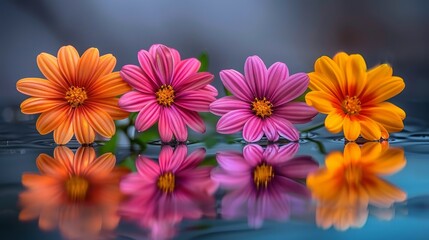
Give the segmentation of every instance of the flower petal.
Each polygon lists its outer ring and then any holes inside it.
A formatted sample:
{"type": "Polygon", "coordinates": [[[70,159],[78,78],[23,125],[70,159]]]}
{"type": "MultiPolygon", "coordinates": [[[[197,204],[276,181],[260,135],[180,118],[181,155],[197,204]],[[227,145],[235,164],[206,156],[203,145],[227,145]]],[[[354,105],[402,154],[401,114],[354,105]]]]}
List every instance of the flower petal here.
{"type": "Polygon", "coordinates": [[[144,131],[148,129],[153,125],[154,125],[156,121],[160,118],[160,108],[161,108],[158,104],[154,103],[148,103],[141,109],[135,121],[135,126],[138,131],[144,131]]]}
{"type": "Polygon", "coordinates": [[[176,109],[175,107],[172,107],[167,110],[165,108],[164,112],[169,111],[169,113],[167,113],[169,116],[168,120],[174,135],[177,141],[182,142],[186,141],[188,136],[188,132],[186,126],[187,125],[183,122],[183,118],[180,114],[176,109]]]}
{"type": "Polygon", "coordinates": [[[111,174],[111,172],[114,168],[115,167],[116,159],[115,155],[111,153],[105,153],[94,160],[90,165],[85,168],[85,175],[100,177],[100,175],[106,175],[111,174]]]}
{"type": "Polygon", "coordinates": [[[391,78],[393,74],[393,69],[387,64],[382,64],[380,65],[375,67],[371,69],[367,72],[367,85],[364,90],[362,94],[362,96],[366,95],[367,91],[370,89],[374,89],[384,84],[384,81],[391,78]]]}
{"type": "Polygon", "coordinates": [[[205,86],[212,82],[214,77],[212,74],[205,72],[199,72],[191,75],[185,79],[178,85],[174,89],[178,91],[188,91],[197,90],[204,87],[205,86]]]}
{"type": "Polygon", "coordinates": [[[51,110],[59,108],[67,104],[66,102],[62,100],[52,99],[38,98],[34,97],[30,97],[22,102],[20,106],[21,110],[24,114],[33,114],[50,111],[51,110]]]}
{"type": "Polygon", "coordinates": [[[142,73],[144,79],[148,80],[149,85],[158,87],[162,85],[163,84],[156,73],[154,68],[155,60],[154,56],[151,55],[148,51],[144,50],[140,50],[138,53],[138,59],[141,69],[141,75],[142,73]]]}
{"type": "Polygon", "coordinates": [[[45,53],[42,53],[37,56],[37,64],[39,68],[42,73],[52,84],[57,85],[60,89],[65,90],[66,90],[70,87],[72,82],[65,77],[62,73],[58,65],[58,63],[57,58],[49,54],[45,53]]]}
{"type": "Polygon", "coordinates": [[[160,110],[160,114],[158,126],[158,130],[160,135],[160,138],[162,142],[167,143],[171,141],[173,136],[173,132],[170,125],[169,121],[169,117],[170,117],[168,114],[165,110],[167,108],[161,108],[160,110]]]}
{"type": "Polygon", "coordinates": [[[297,73],[292,75],[286,80],[281,82],[277,89],[277,91],[272,94],[272,98],[268,100],[270,100],[274,106],[279,106],[283,104],[287,103],[295,99],[301,95],[307,90],[309,82],[309,78],[307,74],[303,73],[297,73]]]}
{"type": "Polygon", "coordinates": [[[228,172],[239,172],[237,173],[247,172],[251,170],[252,166],[250,166],[246,160],[247,159],[244,159],[242,154],[236,152],[232,152],[222,151],[216,154],[216,158],[219,165],[223,169],[228,172]]]}
{"type": "Polygon", "coordinates": [[[270,118],[266,118],[265,120],[264,118],[264,123],[262,129],[265,135],[266,136],[268,141],[274,142],[278,141],[279,137],[279,135],[276,128],[275,127],[274,122],[273,124],[270,118]]]}
{"type": "Polygon", "coordinates": [[[246,142],[255,142],[261,139],[263,135],[264,132],[262,131],[263,121],[263,120],[258,117],[254,116],[253,116],[244,124],[243,131],[243,137],[246,142]]]}
{"type": "Polygon", "coordinates": [[[72,117],[71,115],[69,116],[65,116],[64,120],[59,126],[59,127],[54,130],[54,134],[53,135],[55,143],[61,145],[66,144],[70,141],[74,134],[72,123],[72,117]]]}
{"type": "Polygon", "coordinates": [[[174,70],[174,76],[172,81],[172,85],[174,89],[181,85],[184,80],[198,72],[199,68],[200,68],[201,64],[199,60],[195,58],[191,58],[189,59],[185,59],[179,62],[176,66],[174,70]]]}
{"type": "Polygon", "coordinates": [[[258,165],[264,161],[264,151],[262,147],[260,145],[256,144],[249,144],[243,147],[243,156],[245,160],[252,168],[258,165]]]}
{"type": "Polygon", "coordinates": [[[311,157],[309,156],[300,156],[302,157],[297,157],[290,160],[276,169],[279,172],[284,176],[289,178],[300,179],[305,179],[309,173],[316,171],[319,167],[318,163],[311,157]]]}
{"type": "Polygon", "coordinates": [[[36,123],[36,127],[40,134],[45,135],[58,128],[60,125],[66,118],[70,113],[69,111],[70,107],[68,106],[64,106],[64,107],[54,110],[46,112],[43,112],[39,117],[36,123]]]}
{"type": "Polygon", "coordinates": [[[316,116],[317,112],[314,108],[309,106],[305,103],[301,102],[291,102],[274,109],[273,113],[274,115],[286,119],[292,123],[306,123],[312,120],[312,118],[316,116]]]}
{"type": "Polygon", "coordinates": [[[193,130],[200,133],[204,133],[206,130],[205,124],[203,120],[199,114],[197,112],[191,111],[177,107],[177,110],[183,118],[184,122],[193,130]]]}
{"type": "Polygon", "coordinates": [[[160,86],[156,85],[144,75],[141,68],[137,66],[133,65],[124,65],[120,71],[120,75],[125,82],[126,82],[135,89],[144,93],[150,94],[154,94],[158,89],[160,86]]]}
{"type": "Polygon", "coordinates": [[[401,131],[404,127],[403,120],[402,122],[402,118],[406,114],[404,113],[398,109],[395,108],[390,105],[382,104],[378,104],[373,107],[369,107],[364,109],[364,110],[360,113],[375,121],[382,125],[387,131],[392,132],[397,132],[401,131]]]}
{"type": "Polygon", "coordinates": [[[220,73],[220,77],[225,88],[231,92],[234,96],[243,101],[249,102],[253,101],[255,96],[253,94],[246,82],[243,75],[240,73],[232,69],[228,70],[222,70],[220,73]]]}
{"type": "Polygon", "coordinates": [[[368,170],[375,174],[380,175],[390,175],[395,173],[401,170],[406,164],[406,160],[404,155],[404,151],[403,149],[395,148],[389,148],[373,161],[372,164],[368,165],[368,170]]]}
{"type": "Polygon", "coordinates": [[[124,110],[130,112],[138,112],[145,106],[156,102],[156,98],[155,95],[150,94],[144,94],[138,91],[132,91],[125,93],[119,100],[119,106],[124,110]]]}
{"type": "Polygon", "coordinates": [[[248,85],[254,96],[260,99],[267,96],[266,95],[267,87],[268,83],[267,76],[267,69],[263,61],[257,56],[252,56],[247,58],[245,64],[244,69],[245,75],[245,79],[248,85]]]}
{"type": "Polygon", "coordinates": [[[361,55],[357,54],[353,54],[349,56],[349,57],[346,64],[346,77],[347,81],[345,86],[347,91],[348,92],[342,92],[349,96],[359,96],[366,84],[367,80],[367,72],[366,74],[367,69],[365,61],[361,55]]]}
{"type": "Polygon", "coordinates": [[[344,118],[343,124],[343,128],[344,134],[346,139],[350,141],[355,141],[359,136],[361,132],[361,125],[358,120],[355,117],[347,115],[344,118]]]}
{"type": "Polygon", "coordinates": [[[362,102],[363,102],[368,105],[373,104],[380,103],[397,95],[405,88],[405,84],[402,78],[394,76],[394,77],[389,78],[384,80],[381,84],[376,86],[374,85],[370,85],[368,84],[365,91],[365,95],[362,98],[362,102]]]}
{"type": "Polygon", "coordinates": [[[240,100],[234,96],[226,96],[219,99],[218,99],[210,104],[210,112],[216,115],[221,116],[231,111],[239,109],[248,109],[252,106],[247,102],[243,102],[245,101],[240,100]]]}
{"type": "Polygon", "coordinates": [[[379,140],[381,137],[381,132],[380,128],[377,123],[371,119],[364,116],[359,116],[360,123],[361,127],[361,133],[362,137],[368,140],[379,140]]]}
{"type": "Polygon", "coordinates": [[[42,174],[47,175],[63,177],[61,176],[67,176],[68,172],[67,168],[61,163],[63,162],[58,160],[60,159],[55,159],[47,155],[42,153],[37,158],[36,163],[38,168],[42,174]]]}
{"type": "Polygon", "coordinates": [[[148,158],[141,156],[139,156],[136,160],[136,167],[138,172],[144,181],[156,181],[160,174],[161,174],[159,164],[158,166],[155,162],[148,158]]]}
{"type": "MultiPolygon", "coordinates": [[[[67,79],[69,83],[75,84],[76,83],[76,79],[77,67],[79,60],[80,56],[76,49],[72,46],[68,45],[69,46],[64,46],[59,49],[58,54],[58,66],[61,72],[64,77],[64,79],[67,79]]],[[[58,78],[57,76],[54,77],[58,78]]],[[[54,74],[53,71],[52,74],[54,74]]]]}
{"type": "Polygon", "coordinates": [[[224,134],[230,134],[238,132],[242,130],[244,126],[244,125],[253,115],[250,110],[251,109],[245,110],[240,110],[242,109],[238,110],[231,111],[222,116],[219,120],[216,126],[217,133],[218,132],[224,134]]]}
{"type": "Polygon", "coordinates": [[[209,110],[209,105],[217,99],[213,96],[208,95],[198,91],[187,91],[187,92],[176,95],[176,97],[174,100],[176,105],[189,110],[199,112],[208,112],[209,110]]]}
{"type": "Polygon", "coordinates": [[[18,91],[22,93],[33,97],[48,98],[48,99],[59,98],[63,99],[65,96],[65,91],[64,91],[57,85],[56,85],[50,81],[44,79],[38,78],[23,78],[18,81],[16,85],[18,91]]]}
{"type": "Polygon", "coordinates": [[[337,133],[343,130],[343,123],[345,116],[345,114],[340,111],[334,111],[330,113],[329,113],[326,118],[325,121],[325,126],[328,131],[332,133],[337,133]]]}
{"type": "Polygon", "coordinates": [[[308,93],[305,95],[306,103],[310,106],[312,106],[321,113],[328,114],[336,109],[341,109],[340,102],[339,104],[338,99],[335,98],[331,95],[327,93],[319,91],[312,91],[308,93]]]}
{"type": "Polygon", "coordinates": [[[342,94],[341,98],[343,98],[346,91],[346,86],[344,73],[341,70],[335,61],[334,61],[330,58],[326,56],[323,56],[316,60],[314,67],[315,71],[315,73],[324,77],[320,77],[326,81],[331,81],[335,87],[337,85],[339,90],[338,93],[342,94]]]}
{"type": "Polygon", "coordinates": [[[154,59],[154,69],[162,83],[167,85],[171,85],[173,72],[174,70],[175,63],[173,59],[172,53],[171,53],[169,48],[165,46],[161,45],[158,45],[160,46],[156,48],[154,59]]]}
{"type": "Polygon", "coordinates": [[[96,79],[91,87],[91,89],[88,89],[88,93],[90,98],[106,98],[118,96],[123,94],[131,90],[131,87],[124,81],[123,80],[120,75],[119,72],[115,72],[104,76],[98,79],[96,79]]]}
{"type": "Polygon", "coordinates": [[[269,99],[273,98],[272,97],[272,93],[274,93],[279,86],[281,82],[286,81],[289,77],[289,71],[285,63],[277,62],[275,63],[269,67],[267,75],[268,75],[267,89],[266,96],[269,99]]]}
{"type": "Polygon", "coordinates": [[[189,169],[195,170],[194,168],[198,167],[201,162],[203,161],[206,154],[206,150],[203,148],[199,148],[195,150],[190,154],[186,157],[177,169],[176,172],[180,172],[189,169]]]}
{"type": "Polygon", "coordinates": [[[275,125],[277,129],[277,130],[281,136],[291,141],[298,141],[299,139],[299,133],[297,129],[287,120],[286,119],[282,119],[275,117],[272,116],[271,118],[275,125]]]}
{"type": "Polygon", "coordinates": [[[88,48],[82,55],[82,56],[79,61],[77,67],[77,77],[75,83],[78,87],[85,86],[90,82],[91,78],[94,74],[99,62],[99,52],[97,48],[88,48]]]}
{"type": "Polygon", "coordinates": [[[111,73],[112,73],[116,64],[116,58],[111,54],[108,54],[101,56],[99,59],[98,65],[95,70],[94,68],[94,73],[91,78],[91,79],[88,84],[88,86],[98,82],[97,81],[98,79],[111,73]]]}
{"type": "Polygon", "coordinates": [[[337,82],[332,81],[328,80],[325,76],[319,73],[315,72],[312,72],[308,74],[308,75],[310,79],[309,88],[313,91],[321,91],[326,93],[338,99],[342,99],[343,93],[342,95],[341,90],[337,82]]]}
{"type": "Polygon", "coordinates": [[[98,133],[102,136],[107,138],[111,138],[115,133],[116,128],[112,118],[102,109],[98,107],[94,106],[85,106],[84,108],[83,106],[81,113],[83,113],[86,119],[92,128],[98,133]]]}
{"type": "Polygon", "coordinates": [[[89,144],[95,141],[95,133],[89,123],[86,119],[83,113],[78,109],[76,109],[74,113],[73,120],[73,128],[75,132],[76,139],[77,139],[79,143],[84,144],[89,144]]]}
{"type": "Polygon", "coordinates": [[[90,104],[94,104],[101,108],[105,111],[111,116],[113,120],[117,120],[126,118],[130,114],[127,112],[122,110],[118,105],[119,98],[107,98],[105,99],[92,99],[87,103],[90,104]]]}

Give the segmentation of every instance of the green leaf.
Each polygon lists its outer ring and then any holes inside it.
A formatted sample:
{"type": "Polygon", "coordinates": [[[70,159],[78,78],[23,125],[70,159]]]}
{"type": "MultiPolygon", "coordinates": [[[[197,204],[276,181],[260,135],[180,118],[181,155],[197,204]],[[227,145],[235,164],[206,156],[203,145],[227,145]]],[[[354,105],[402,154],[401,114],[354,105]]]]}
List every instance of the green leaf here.
{"type": "Polygon", "coordinates": [[[126,168],[133,172],[136,172],[137,171],[135,162],[136,158],[136,156],[132,155],[131,155],[121,162],[120,161],[119,166],[125,167],[126,168]]]}
{"type": "Polygon", "coordinates": [[[209,63],[209,58],[207,53],[206,52],[202,52],[198,58],[198,59],[201,63],[201,65],[199,69],[199,72],[204,72],[208,71],[209,63]]]}
{"type": "Polygon", "coordinates": [[[101,146],[99,152],[100,150],[100,154],[103,154],[109,152],[113,153],[116,152],[118,139],[118,131],[116,131],[116,132],[109,141],[105,142],[104,145],[101,146]]]}
{"type": "Polygon", "coordinates": [[[216,156],[214,155],[210,156],[207,156],[200,164],[200,166],[217,166],[218,164],[216,158],[216,156]]]}

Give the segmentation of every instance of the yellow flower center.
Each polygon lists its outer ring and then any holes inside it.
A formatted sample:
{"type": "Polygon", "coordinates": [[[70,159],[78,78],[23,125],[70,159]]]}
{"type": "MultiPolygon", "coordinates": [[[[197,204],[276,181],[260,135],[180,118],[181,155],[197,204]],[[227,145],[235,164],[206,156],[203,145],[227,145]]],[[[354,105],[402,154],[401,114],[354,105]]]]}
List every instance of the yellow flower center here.
{"type": "Polygon", "coordinates": [[[266,163],[262,163],[256,167],[254,171],[253,176],[254,183],[255,183],[257,188],[262,185],[266,188],[268,184],[272,179],[274,176],[274,174],[273,169],[271,165],[267,165],[266,163]]]}
{"type": "Polygon", "coordinates": [[[361,109],[361,102],[358,97],[354,96],[352,97],[346,96],[345,100],[343,100],[342,105],[342,106],[344,113],[352,115],[358,114],[361,109]]]}
{"type": "Polygon", "coordinates": [[[157,101],[160,105],[167,106],[171,106],[172,103],[174,103],[174,97],[175,99],[174,91],[173,87],[170,85],[162,85],[159,90],[155,93],[157,100],[157,101]]]}
{"type": "Polygon", "coordinates": [[[84,87],[75,87],[73,86],[69,88],[69,89],[66,93],[66,94],[65,98],[72,107],[75,108],[83,104],[84,102],[88,97],[84,87]]]}
{"type": "Polygon", "coordinates": [[[346,182],[350,185],[358,185],[361,183],[362,177],[362,171],[361,167],[357,166],[349,165],[351,166],[347,166],[344,171],[344,175],[346,182]]]}
{"type": "Polygon", "coordinates": [[[254,111],[255,115],[260,117],[263,118],[271,116],[273,111],[273,106],[270,101],[268,101],[265,97],[261,99],[255,98],[255,99],[252,103],[252,110],[254,111]]]}
{"type": "Polygon", "coordinates": [[[89,186],[89,184],[87,180],[81,177],[77,176],[72,176],[67,180],[65,185],[66,187],[67,196],[68,196],[70,200],[75,201],[80,201],[85,200],[89,186]]]}
{"type": "Polygon", "coordinates": [[[175,187],[175,176],[171,173],[165,173],[161,175],[158,180],[157,185],[159,189],[166,193],[172,193],[175,187]]]}

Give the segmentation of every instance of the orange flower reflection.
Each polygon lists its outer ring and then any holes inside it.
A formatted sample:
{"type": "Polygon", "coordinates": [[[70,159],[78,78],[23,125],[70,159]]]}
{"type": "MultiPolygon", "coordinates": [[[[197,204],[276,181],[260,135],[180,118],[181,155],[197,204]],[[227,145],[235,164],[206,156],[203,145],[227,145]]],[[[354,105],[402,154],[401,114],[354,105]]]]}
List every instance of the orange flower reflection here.
{"type": "Polygon", "coordinates": [[[344,153],[338,152],[334,152],[328,155],[325,162],[326,167],[310,175],[307,180],[307,184],[318,203],[316,214],[316,221],[319,226],[326,228],[333,226],[337,229],[341,230],[345,230],[351,227],[359,228],[365,224],[368,214],[368,205],[384,208],[390,207],[393,203],[406,200],[406,194],[395,186],[384,180],[379,176],[394,174],[403,168],[406,163],[403,150],[396,148],[388,148],[388,143],[369,142],[364,144],[361,148],[355,143],[349,143],[345,146],[344,153]]]}
{"type": "Polygon", "coordinates": [[[123,169],[115,168],[116,159],[113,154],[107,153],[97,158],[94,149],[90,147],[80,147],[75,154],[67,147],[61,146],[54,149],[54,158],[42,153],[37,159],[37,165],[41,174],[24,173],[22,177],[22,184],[28,189],[18,196],[23,209],[19,215],[19,219],[23,221],[39,218],[39,227],[43,230],[52,230],[58,227],[61,233],[65,238],[76,239],[93,239],[116,228],[120,218],[116,213],[118,205],[122,197],[119,188],[119,180],[127,171],[123,169]]]}

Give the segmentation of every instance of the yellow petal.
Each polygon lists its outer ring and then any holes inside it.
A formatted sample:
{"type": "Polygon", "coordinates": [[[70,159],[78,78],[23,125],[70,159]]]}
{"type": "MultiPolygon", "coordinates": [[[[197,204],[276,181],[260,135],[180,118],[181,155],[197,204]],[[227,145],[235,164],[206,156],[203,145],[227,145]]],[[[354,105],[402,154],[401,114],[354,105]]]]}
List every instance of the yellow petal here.
{"type": "Polygon", "coordinates": [[[360,113],[371,119],[384,126],[385,129],[390,132],[397,132],[401,131],[404,127],[403,121],[401,116],[396,113],[400,113],[403,116],[401,112],[397,110],[395,110],[389,107],[388,108],[384,107],[387,105],[379,105],[379,104],[373,107],[364,108],[366,109],[360,113]]]}
{"type": "Polygon", "coordinates": [[[328,170],[331,171],[337,171],[335,170],[343,166],[344,162],[343,154],[340,152],[332,152],[326,157],[325,164],[328,170]]]}
{"type": "Polygon", "coordinates": [[[357,54],[352,54],[349,58],[346,64],[346,77],[347,81],[346,82],[347,86],[344,88],[348,91],[346,95],[351,96],[357,96],[361,93],[365,86],[367,81],[367,75],[366,71],[367,69],[365,61],[361,55],[357,54]]]}
{"type": "Polygon", "coordinates": [[[45,53],[42,53],[37,56],[37,63],[39,68],[45,77],[54,84],[60,86],[63,90],[67,90],[70,86],[71,82],[63,75],[58,65],[57,58],[49,54],[45,53]]]}
{"type": "Polygon", "coordinates": [[[361,131],[362,137],[368,140],[379,140],[381,137],[381,131],[378,124],[374,121],[371,119],[364,116],[359,116],[361,127],[361,131]]]}
{"type": "Polygon", "coordinates": [[[382,153],[376,160],[372,162],[372,164],[368,166],[368,170],[375,174],[380,175],[388,175],[393,174],[397,172],[403,168],[406,164],[406,160],[404,154],[404,150],[397,148],[391,148],[382,153]]]}
{"type": "Polygon", "coordinates": [[[327,93],[319,91],[312,91],[308,93],[307,93],[305,97],[306,101],[307,104],[314,107],[317,110],[322,113],[327,114],[335,110],[336,109],[340,109],[340,106],[338,100],[331,95],[327,93]]]}
{"type": "Polygon", "coordinates": [[[347,162],[356,162],[360,161],[361,157],[361,150],[358,144],[354,143],[355,142],[350,142],[349,144],[348,142],[344,148],[344,161],[347,162]]]}
{"type": "Polygon", "coordinates": [[[80,57],[79,54],[76,49],[72,46],[68,45],[68,46],[61,47],[58,52],[58,62],[59,70],[60,68],[62,74],[70,83],[75,84],[76,84],[77,65],[80,57]]]}
{"type": "Polygon", "coordinates": [[[333,58],[334,61],[336,62],[340,69],[345,69],[346,67],[347,62],[349,58],[349,55],[347,53],[343,52],[340,52],[336,54],[333,58]]]}
{"type": "Polygon", "coordinates": [[[325,120],[325,126],[328,131],[332,133],[337,133],[343,130],[343,122],[345,115],[345,114],[338,111],[334,111],[330,113],[329,113],[325,120]]]}
{"type": "Polygon", "coordinates": [[[383,64],[376,67],[375,67],[367,72],[367,85],[366,89],[371,89],[376,88],[381,85],[382,85],[385,80],[391,78],[393,73],[393,71],[391,67],[387,64],[383,64]]]}
{"type": "Polygon", "coordinates": [[[381,154],[383,150],[382,145],[380,142],[366,142],[361,148],[362,156],[361,160],[366,163],[370,163],[377,160],[381,154]]]}
{"type": "Polygon", "coordinates": [[[405,88],[405,84],[402,78],[394,76],[395,77],[388,78],[383,80],[380,84],[381,85],[371,85],[367,84],[364,95],[362,96],[361,101],[367,105],[380,103],[389,99],[395,96],[401,92],[405,88]]]}
{"type": "Polygon", "coordinates": [[[395,202],[400,202],[406,200],[406,194],[401,190],[395,186],[384,180],[374,175],[368,175],[364,178],[367,182],[365,185],[370,199],[370,203],[380,207],[389,207],[395,202]]]}
{"type": "Polygon", "coordinates": [[[308,74],[308,75],[310,79],[309,86],[310,89],[314,91],[320,91],[325,92],[332,96],[334,96],[339,99],[343,99],[342,94],[338,85],[337,82],[331,81],[328,79],[323,75],[315,72],[312,72],[308,74]]]}
{"type": "Polygon", "coordinates": [[[350,141],[354,141],[359,137],[361,130],[361,126],[359,122],[356,118],[352,116],[346,115],[344,119],[343,126],[344,134],[346,139],[350,141]]]}

